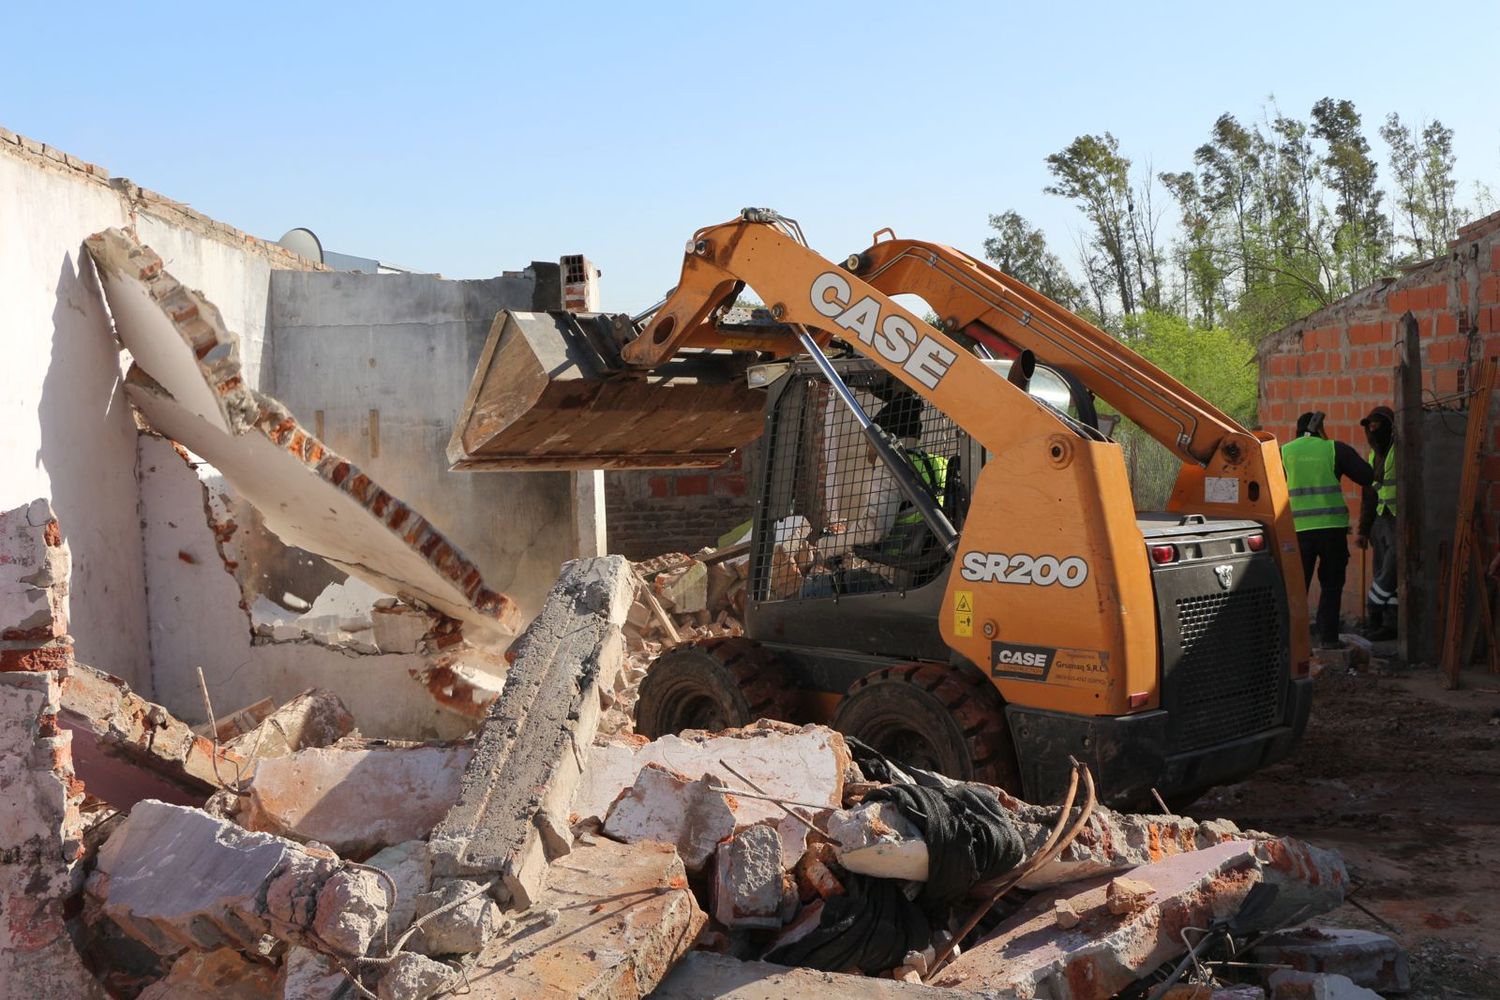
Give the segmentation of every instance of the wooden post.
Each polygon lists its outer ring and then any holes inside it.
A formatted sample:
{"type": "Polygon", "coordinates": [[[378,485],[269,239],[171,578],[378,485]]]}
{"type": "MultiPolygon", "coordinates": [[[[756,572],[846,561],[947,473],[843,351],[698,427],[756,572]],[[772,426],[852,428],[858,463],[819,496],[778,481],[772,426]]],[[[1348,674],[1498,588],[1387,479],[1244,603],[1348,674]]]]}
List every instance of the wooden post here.
{"type": "Polygon", "coordinates": [[[1432,663],[1437,661],[1438,637],[1430,617],[1430,600],[1437,591],[1427,575],[1430,571],[1423,531],[1424,510],[1422,374],[1422,362],[1417,321],[1409,310],[1398,320],[1397,365],[1394,372],[1396,425],[1396,439],[1399,450],[1397,481],[1398,627],[1400,656],[1407,664],[1432,663]]]}
{"type": "Polygon", "coordinates": [[[1481,476],[1480,461],[1487,437],[1489,408],[1495,379],[1495,360],[1487,359],[1480,363],[1478,376],[1470,399],[1462,471],[1455,522],[1452,565],[1447,583],[1447,611],[1444,624],[1441,663],[1445,688],[1458,688],[1465,661],[1471,650],[1464,642],[1464,633],[1469,611],[1471,573],[1475,542],[1475,520],[1481,476]]]}

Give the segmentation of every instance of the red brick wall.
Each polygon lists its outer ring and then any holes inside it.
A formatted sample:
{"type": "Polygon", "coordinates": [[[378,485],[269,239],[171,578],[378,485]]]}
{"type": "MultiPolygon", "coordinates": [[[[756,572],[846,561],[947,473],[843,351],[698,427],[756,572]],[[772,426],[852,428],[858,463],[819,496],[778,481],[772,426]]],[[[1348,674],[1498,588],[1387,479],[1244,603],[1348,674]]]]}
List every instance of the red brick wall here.
{"type": "MultiPolygon", "coordinates": [[[[1369,450],[1358,422],[1374,405],[1394,405],[1394,378],[1400,317],[1409,310],[1417,320],[1422,347],[1424,388],[1452,407],[1461,403],[1458,395],[1470,385],[1474,364],[1485,357],[1500,357],[1500,212],[1462,228],[1448,255],[1411,267],[1399,277],[1372,285],[1268,337],[1259,350],[1260,377],[1259,412],[1261,426],[1283,441],[1291,439],[1299,413],[1311,410],[1325,411],[1329,436],[1355,446],[1363,456],[1369,450]]],[[[1494,515],[1500,510],[1500,423],[1492,413],[1483,473],[1488,524],[1500,524],[1494,515]]],[[[1348,613],[1358,613],[1363,604],[1358,555],[1355,551],[1345,589],[1344,606],[1348,613]]],[[[1358,515],[1358,491],[1351,487],[1346,492],[1352,518],[1358,515]]]]}
{"type": "Polygon", "coordinates": [[[702,547],[712,545],[726,532],[750,518],[753,505],[751,486],[759,453],[758,441],[735,453],[726,464],[717,469],[655,470],[606,472],[607,543],[609,551],[635,560],[671,551],[693,552],[702,547]]]}

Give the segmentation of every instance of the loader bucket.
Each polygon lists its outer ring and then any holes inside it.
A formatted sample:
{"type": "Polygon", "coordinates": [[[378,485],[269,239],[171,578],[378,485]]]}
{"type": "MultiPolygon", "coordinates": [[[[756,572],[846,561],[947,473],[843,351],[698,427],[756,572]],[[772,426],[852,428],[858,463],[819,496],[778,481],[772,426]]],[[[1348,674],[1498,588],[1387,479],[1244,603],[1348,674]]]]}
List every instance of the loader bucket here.
{"type": "Polygon", "coordinates": [[[685,354],[652,372],[625,371],[597,327],[609,317],[561,312],[504,312],[495,317],[446,452],[453,470],[547,470],[717,467],[761,432],[765,394],[746,385],[746,356],[722,352],[685,354]]]}

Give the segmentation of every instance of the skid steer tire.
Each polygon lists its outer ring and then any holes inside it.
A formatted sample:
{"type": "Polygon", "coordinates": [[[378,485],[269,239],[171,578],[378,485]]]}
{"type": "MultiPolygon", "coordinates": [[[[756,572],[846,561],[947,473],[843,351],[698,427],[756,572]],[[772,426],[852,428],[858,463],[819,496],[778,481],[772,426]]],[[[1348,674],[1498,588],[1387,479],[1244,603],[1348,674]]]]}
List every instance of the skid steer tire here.
{"type": "Polygon", "coordinates": [[[981,676],[971,676],[952,666],[933,664],[905,664],[878,670],[854,682],[836,710],[832,727],[865,743],[899,764],[938,772],[953,778],[993,785],[1018,795],[1021,791],[1015,752],[1006,724],[1003,703],[997,691],[981,676]]]}
{"type": "Polygon", "coordinates": [[[745,726],[762,718],[790,721],[798,706],[796,692],[773,655],[744,637],[724,637],[676,647],[659,657],[650,667],[641,684],[636,708],[635,731],[649,740],[691,729],[714,731],[745,726]]]}

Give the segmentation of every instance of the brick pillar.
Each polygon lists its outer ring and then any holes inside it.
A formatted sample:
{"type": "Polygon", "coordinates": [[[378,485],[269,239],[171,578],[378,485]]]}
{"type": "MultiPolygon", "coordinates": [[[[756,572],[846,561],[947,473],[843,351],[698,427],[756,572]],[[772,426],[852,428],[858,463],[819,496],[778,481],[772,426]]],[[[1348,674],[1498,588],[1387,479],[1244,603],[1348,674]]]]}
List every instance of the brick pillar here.
{"type": "Polygon", "coordinates": [[[72,662],[72,640],[68,633],[68,582],[71,558],[47,499],[39,499],[26,506],[0,513],[0,671],[39,671],[64,667],[72,662]]]}

